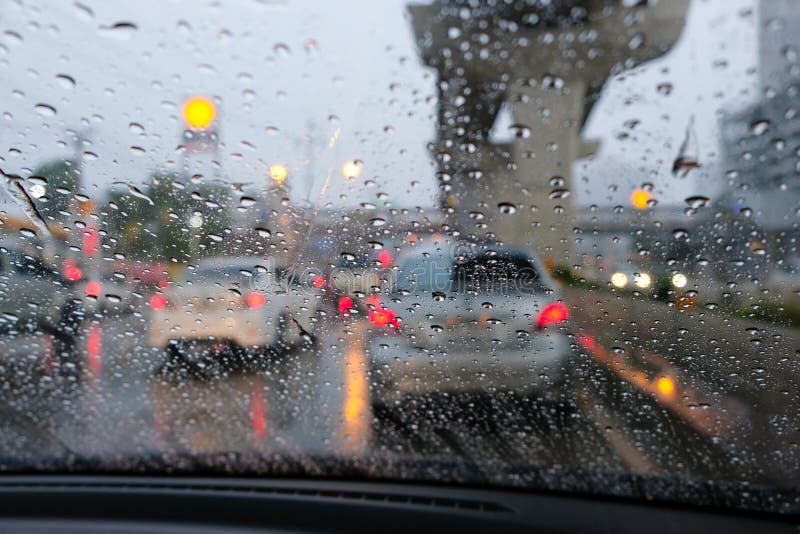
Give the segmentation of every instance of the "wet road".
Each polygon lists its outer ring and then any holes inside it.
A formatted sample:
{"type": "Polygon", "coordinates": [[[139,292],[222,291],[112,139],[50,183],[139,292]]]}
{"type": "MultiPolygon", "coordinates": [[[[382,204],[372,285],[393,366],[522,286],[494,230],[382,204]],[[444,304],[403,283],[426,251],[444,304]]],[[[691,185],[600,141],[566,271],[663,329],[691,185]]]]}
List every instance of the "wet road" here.
{"type": "MultiPolygon", "coordinates": [[[[58,368],[58,342],[43,333],[0,338],[3,410],[41,430],[35,439],[47,446],[103,455],[133,455],[159,451],[217,452],[234,450],[312,454],[356,455],[377,451],[390,454],[458,455],[465,458],[497,458],[545,466],[587,467],[598,470],[680,474],[759,480],[781,485],[797,479],[797,405],[786,394],[797,390],[796,378],[781,374],[786,367],[780,359],[768,361],[770,354],[794,355],[798,332],[763,324],[754,331],[751,322],[706,314],[678,314],[672,309],[608,294],[567,293],[575,313],[576,366],[566,407],[542,403],[512,394],[457,396],[442,395],[407,401],[400,406],[373,412],[366,351],[366,329],[362,323],[336,323],[326,330],[315,348],[267,357],[257,370],[232,371],[220,378],[178,377],[158,373],[165,355],[146,346],[145,319],[131,314],[85,325],[76,348],[84,372],[79,384],[58,368]],[[576,303],[595,298],[591,313],[576,303]],[[767,342],[751,343],[754,335],[767,342]]],[[[4,449],[16,445],[4,440],[4,449]]]]}

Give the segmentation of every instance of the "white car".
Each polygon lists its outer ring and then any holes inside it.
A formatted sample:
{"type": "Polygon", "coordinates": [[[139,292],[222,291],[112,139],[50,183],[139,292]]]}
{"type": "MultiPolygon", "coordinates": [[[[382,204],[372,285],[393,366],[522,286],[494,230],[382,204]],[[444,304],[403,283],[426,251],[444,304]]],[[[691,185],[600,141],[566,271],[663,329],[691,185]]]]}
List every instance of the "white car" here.
{"type": "Polygon", "coordinates": [[[561,301],[554,282],[531,255],[517,251],[479,247],[467,252],[454,254],[452,245],[426,244],[407,249],[398,259],[399,268],[394,291],[372,309],[369,316],[372,333],[368,344],[374,403],[379,404],[399,401],[406,396],[446,392],[491,392],[503,390],[533,395],[547,399],[556,399],[561,391],[572,355],[571,343],[565,329],[570,314],[567,305],[561,301]]]}
{"type": "Polygon", "coordinates": [[[216,364],[224,358],[248,357],[252,360],[268,349],[284,350],[302,344],[313,344],[321,291],[298,276],[288,274],[284,268],[275,267],[271,260],[254,257],[212,258],[201,260],[195,268],[187,269],[182,278],[150,297],[149,324],[149,344],[189,362],[198,362],[203,365],[216,364]]]}

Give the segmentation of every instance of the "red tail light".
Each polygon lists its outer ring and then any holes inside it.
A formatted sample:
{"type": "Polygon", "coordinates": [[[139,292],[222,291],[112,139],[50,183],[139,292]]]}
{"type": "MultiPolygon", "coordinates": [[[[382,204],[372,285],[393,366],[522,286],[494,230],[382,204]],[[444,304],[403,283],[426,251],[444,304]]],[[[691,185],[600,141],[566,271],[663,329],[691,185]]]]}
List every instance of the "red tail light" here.
{"type": "Polygon", "coordinates": [[[76,266],[75,261],[70,259],[63,262],[64,275],[67,280],[72,281],[77,281],[83,278],[83,273],[81,269],[76,266]]]}
{"type": "Polygon", "coordinates": [[[321,275],[317,275],[313,277],[312,281],[312,285],[316,288],[322,288],[325,286],[326,282],[325,277],[321,275]]]}
{"type": "Polygon", "coordinates": [[[392,258],[391,253],[387,250],[381,250],[378,254],[377,258],[380,263],[381,267],[386,268],[391,267],[392,258]]]}
{"type": "Polygon", "coordinates": [[[354,305],[352,298],[345,296],[341,296],[338,301],[337,309],[340,315],[349,315],[354,305]]]}
{"type": "Polygon", "coordinates": [[[167,304],[167,300],[165,295],[158,293],[152,296],[150,300],[150,307],[155,310],[163,310],[167,304]]]}
{"type": "Polygon", "coordinates": [[[246,298],[246,303],[249,308],[254,309],[259,309],[263,307],[266,303],[266,299],[264,295],[258,292],[251,292],[246,298]]]}
{"type": "Polygon", "coordinates": [[[97,281],[91,281],[86,284],[85,292],[87,296],[96,298],[100,296],[102,289],[101,284],[97,281]]]}
{"type": "Polygon", "coordinates": [[[400,328],[400,323],[395,313],[390,309],[383,307],[377,307],[369,312],[369,320],[371,324],[377,327],[393,326],[396,330],[400,328]]]}
{"type": "Polygon", "coordinates": [[[565,304],[558,302],[547,304],[539,313],[536,320],[537,330],[540,330],[551,324],[557,324],[566,321],[569,317],[569,310],[565,304]]]}

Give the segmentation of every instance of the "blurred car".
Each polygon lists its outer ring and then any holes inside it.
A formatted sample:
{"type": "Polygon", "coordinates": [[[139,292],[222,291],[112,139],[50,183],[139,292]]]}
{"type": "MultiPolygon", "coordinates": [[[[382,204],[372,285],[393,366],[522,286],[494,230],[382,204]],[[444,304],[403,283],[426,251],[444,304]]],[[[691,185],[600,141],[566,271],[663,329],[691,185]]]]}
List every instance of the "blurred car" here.
{"type": "Polygon", "coordinates": [[[73,298],[73,290],[69,278],[63,276],[55,269],[49,266],[40,258],[34,256],[18,248],[0,246],[0,330],[4,331],[35,330],[40,329],[62,335],[69,335],[73,332],[80,310],[73,298]]]}
{"type": "Polygon", "coordinates": [[[385,247],[379,250],[356,255],[343,255],[328,275],[338,317],[346,317],[359,314],[367,314],[369,310],[368,303],[371,295],[386,290],[391,278],[388,273],[392,263],[392,256],[389,248],[385,247]]]}
{"type": "Polygon", "coordinates": [[[121,273],[105,273],[107,274],[90,276],[81,280],[76,286],[76,295],[83,298],[83,306],[87,313],[100,313],[105,315],[131,312],[142,299],[133,284],[129,283],[121,273]]]}
{"type": "Polygon", "coordinates": [[[200,366],[217,365],[225,358],[235,360],[243,357],[251,360],[263,353],[264,349],[286,350],[301,344],[313,344],[320,290],[284,269],[267,266],[268,262],[252,257],[203,259],[194,269],[187,271],[179,281],[151,296],[148,317],[148,337],[151,346],[167,350],[170,355],[200,366]]]}
{"type": "Polygon", "coordinates": [[[456,247],[427,244],[406,250],[398,260],[399,270],[395,288],[383,302],[372,304],[369,319],[372,328],[368,349],[374,390],[373,397],[377,403],[391,402],[405,396],[437,392],[479,392],[512,391],[555,399],[565,379],[572,350],[566,331],[569,309],[560,299],[555,285],[536,259],[520,251],[498,248],[478,248],[461,255],[449,251],[456,247]]]}

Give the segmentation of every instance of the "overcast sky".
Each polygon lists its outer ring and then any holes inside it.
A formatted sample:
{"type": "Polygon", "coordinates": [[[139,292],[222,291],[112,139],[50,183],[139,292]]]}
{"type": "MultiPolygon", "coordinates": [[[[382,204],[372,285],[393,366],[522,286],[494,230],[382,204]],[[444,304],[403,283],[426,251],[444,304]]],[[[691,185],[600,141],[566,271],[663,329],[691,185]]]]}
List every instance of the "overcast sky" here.
{"type": "MultiPolygon", "coordinates": [[[[26,176],[43,161],[72,154],[68,129],[82,132],[92,143],[83,162],[86,192],[91,196],[115,181],[142,183],[153,169],[170,170],[180,161],[181,101],[191,94],[211,95],[219,102],[220,174],[235,182],[264,184],[269,165],[278,162],[288,166],[294,196],[318,199],[327,174],[332,178],[322,202],[350,206],[387,192],[396,206],[435,205],[434,168],[424,145],[434,137],[435,107],[435,74],[421,65],[403,1],[305,2],[203,2],[166,0],[0,3],[0,88],[3,126],[0,130],[0,155],[4,169],[26,176]],[[337,170],[350,158],[364,160],[364,174],[348,183],[337,170]],[[56,109],[53,116],[40,103],[56,109]]],[[[585,129],[586,136],[602,140],[602,149],[593,162],[575,167],[575,188],[577,202],[615,203],[627,197],[628,189],[647,180],[657,185],[656,196],[669,203],[716,184],[717,126],[719,110],[739,108],[756,97],[757,79],[751,71],[756,58],[756,14],[743,14],[753,1],[694,1],[683,38],[668,55],[608,84],[585,129]],[[677,184],[668,172],[690,117],[694,115],[703,168],[677,184]],[[627,139],[616,139],[629,119],[640,121],[627,139]],[[664,81],[675,88],[667,97],[655,88],[664,81]]]]}

